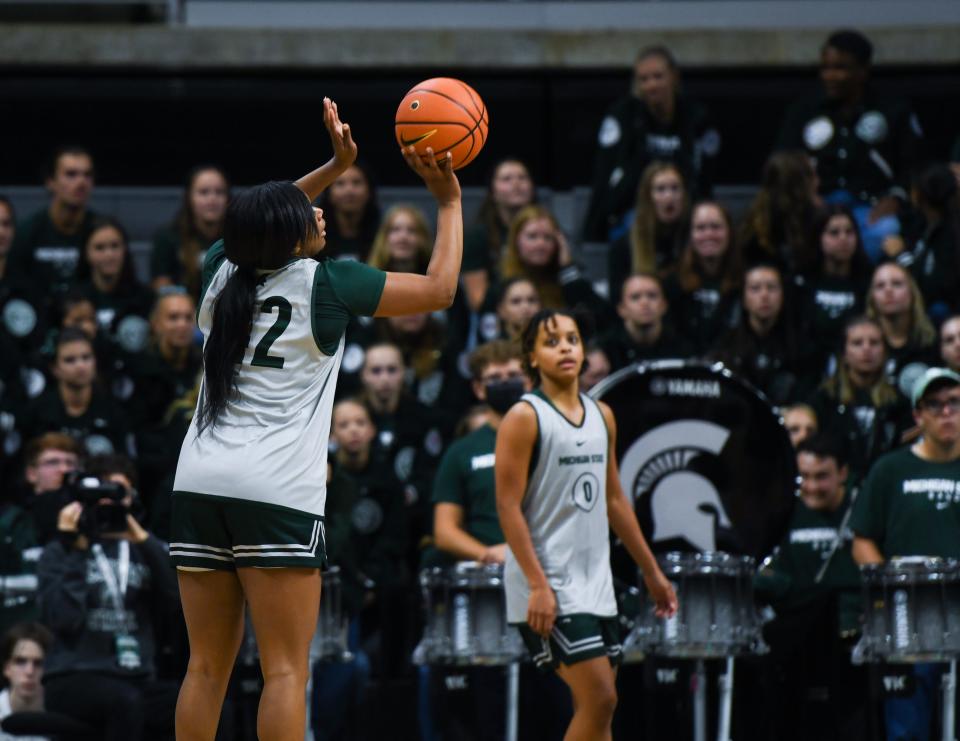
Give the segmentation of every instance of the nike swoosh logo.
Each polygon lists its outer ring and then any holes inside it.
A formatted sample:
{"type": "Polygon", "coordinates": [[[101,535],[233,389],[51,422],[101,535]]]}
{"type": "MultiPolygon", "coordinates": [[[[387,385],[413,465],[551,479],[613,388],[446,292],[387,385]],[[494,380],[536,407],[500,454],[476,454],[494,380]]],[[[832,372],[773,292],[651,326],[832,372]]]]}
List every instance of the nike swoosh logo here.
{"type": "Polygon", "coordinates": [[[586,441],[584,440],[582,441],[576,441],[576,446],[582,446],[586,441]]]}
{"type": "Polygon", "coordinates": [[[414,145],[430,137],[435,134],[439,130],[435,129],[423,134],[417,137],[410,139],[406,139],[401,136],[401,142],[404,147],[414,145]]]}

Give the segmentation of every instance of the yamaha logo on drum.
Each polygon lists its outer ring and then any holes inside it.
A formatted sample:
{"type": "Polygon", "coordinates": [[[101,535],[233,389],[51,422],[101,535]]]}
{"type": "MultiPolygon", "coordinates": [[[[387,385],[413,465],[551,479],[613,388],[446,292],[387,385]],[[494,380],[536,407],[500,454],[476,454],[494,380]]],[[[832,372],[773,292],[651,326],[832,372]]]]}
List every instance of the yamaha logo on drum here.
{"type": "Polygon", "coordinates": [[[704,398],[720,398],[721,392],[719,381],[706,381],[675,378],[666,378],[658,377],[652,379],[650,383],[650,393],[656,396],[678,396],[704,398]]]}

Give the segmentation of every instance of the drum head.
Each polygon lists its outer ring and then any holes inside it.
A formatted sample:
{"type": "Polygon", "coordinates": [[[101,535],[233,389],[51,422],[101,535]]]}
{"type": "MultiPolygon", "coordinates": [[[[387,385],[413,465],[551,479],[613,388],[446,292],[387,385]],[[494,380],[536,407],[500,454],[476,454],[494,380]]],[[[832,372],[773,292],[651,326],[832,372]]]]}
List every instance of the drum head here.
{"type": "Polygon", "coordinates": [[[795,500],[796,480],[795,456],[782,421],[765,398],[719,364],[711,365],[678,361],[663,361],[627,367],[601,382],[590,394],[610,405],[617,421],[617,455],[623,491],[632,499],[643,532],[654,551],[716,551],[753,556],[758,561],[771,552],[786,531],[795,500]]]}

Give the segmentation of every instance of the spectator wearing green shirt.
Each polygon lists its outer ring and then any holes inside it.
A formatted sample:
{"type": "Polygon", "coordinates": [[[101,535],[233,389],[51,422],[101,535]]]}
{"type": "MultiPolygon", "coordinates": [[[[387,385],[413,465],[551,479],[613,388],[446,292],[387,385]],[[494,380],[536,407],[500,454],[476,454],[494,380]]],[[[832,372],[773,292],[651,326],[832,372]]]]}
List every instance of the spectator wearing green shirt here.
{"type": "Polygon", "coordinates": [[[798,443],[796,457],[800,483],[799,497],[787,532],[769,565],[763,568],[756,579],[757,594],[772,603],[778,617],[765,627],[765,636],[771,646],[769,687],[772,702],[779,706],[769,715],[777,725],[776,739],[844,739],[850,741],[864,738],[867,678],[863,668],[850,665],[850,649],[858,627],[860,601],[859,574],[851,553],[852,533],[847,525],[858,488],[850,483],[846,457],[841,439],[816,433],[798,443]]]}
{"type": "MultiPolygon", "coordinates": [[[[854,532],[853,557],[860,564],[878,564],[899,556],[921,556],[960,558],[960,374],[944,368],[930,368],[914,382],[911,396],[913,415],[920,432],[920,439],[911,446],[890,452],[875,462],[867,478],[849,525],[854,532]]],[[[931,731],[931,712],[939,685],[940,665],[918,664],[905,670],[914,674],[914,691],[907,697],[889,697],[884,701],[888,739],[927,739],[931,731]]]]}
{"type": "Polygon", "coordinates": [[[470,560],[486,563],[503,563],[506,547],[496,510],[493,470],[496,431],[503,414],[530,387],[523,371],[518,345],[506,340],[496,340],[478,347],[471,355],[469,360],[474,394],[489,407],[485,424],[451,445],[442,458],[433,489],[434,515],[434,537],[437,548],[458,560],[470,560]]]}
{"type": "Polygon", "coordinates": [[[83,246],[96,214],[87,208],[94,186],[94,167],[92,155],[82,147],[70,146],[60,148],[53,153],[46,175],[45,184],[52,197],[48,207],[29,216],[18,224],[9,262],[10,274],[17,279],[32,281],[40,290],[61,293],[68,287],[74,276],[83,246]]]}
{"type": "MultiPolygon", "coordinates": [[[[495,340],[479,347],[470,355],[469,362],[474,394],[489,407],[484,424],[453,443],[443,456],[433,487],[435,545],[448,560],[474,561],[486,564],[503,564],[507,546],[496,512],[494,472],[494,452],[498,427],[503,415],[531,385],[523,371],[519,346],[507,340],[495,340]]],[[[504,717],[502,712],[491,712],[489,708],[503,708],[505,700],[503,668],[499,667],[475,667],[445,670],[431,666],[429,673],[430,693],[438,737],[490,741],[504,738],[504,717]]]]}

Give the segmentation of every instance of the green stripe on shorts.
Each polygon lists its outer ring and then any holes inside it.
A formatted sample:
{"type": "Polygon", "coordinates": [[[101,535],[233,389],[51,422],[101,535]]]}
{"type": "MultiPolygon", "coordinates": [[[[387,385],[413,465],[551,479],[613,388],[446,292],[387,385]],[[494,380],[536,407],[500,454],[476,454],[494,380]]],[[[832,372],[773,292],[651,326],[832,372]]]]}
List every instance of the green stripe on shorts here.
{"type": "Polygon", "coordinates": [[[533,631],[527,623],[516,624],[537,668],[546,671],[555,670],[559,664],[569,665],[607,655],[612,665],[617,666],[622,662],[622,647],[620,641],[620,629],[617,617],[605,617],[585,613],[557,616],[549,638],[545,638],[533,631]]]}
{"type": "Polygon", "coordinates": [[[187,492],[173,492],[170,555],[175,566],[231,570],[241,567],[288,567],[321,568],[325,565],[325,534],[323,517],[265,503],[187,492]]]}

